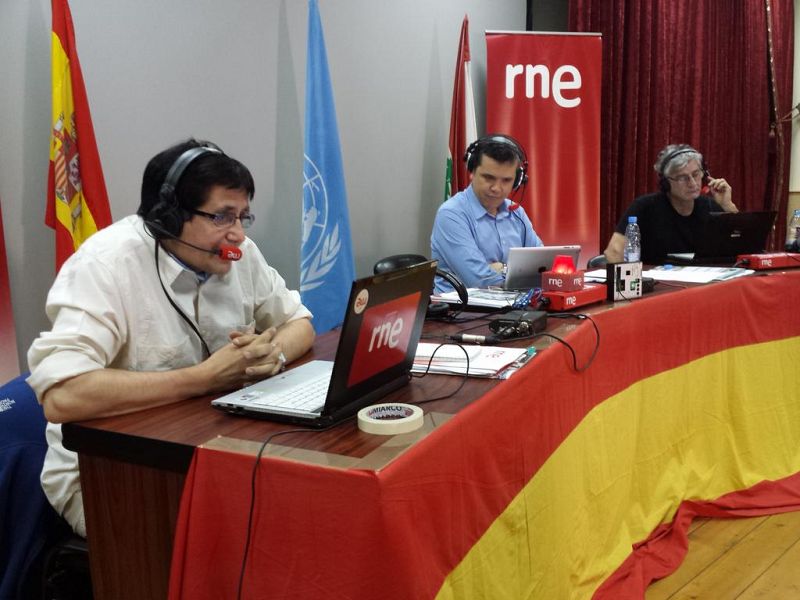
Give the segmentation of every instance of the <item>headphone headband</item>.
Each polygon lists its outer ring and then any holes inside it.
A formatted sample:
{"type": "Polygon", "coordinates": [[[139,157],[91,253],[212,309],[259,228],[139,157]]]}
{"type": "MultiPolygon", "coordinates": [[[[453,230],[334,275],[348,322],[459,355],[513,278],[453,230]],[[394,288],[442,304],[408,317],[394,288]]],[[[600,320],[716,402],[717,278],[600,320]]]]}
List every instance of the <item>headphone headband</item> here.
{"type": "Polygon", "coordinates": [[[673,151],[669,154],[662,160],[660,174],[666,178],[666,169],[668,164],[677,157],[683,154],[693,153],[699,155],[699,152],[695,149],[691,147],[687,147],[689,148],[684,148],[673,151]]]}
{"type": "Polygon", "coordinates": [[[162,201],[178,205],[177,198],[175,194],[177,186],[184,172],[193,161],[201,156],[213,153],[222,155],[222,151],[218,148],[207,146],[198,146],[185,151],[177,158],[170,168],[160,189],[160,196],[162,201]]]}
{"type": "Polygon", "coordinates": [[[152,206],[144,217],[145,223],[151,227],[151,232],[158,240],[164,236],[175,237],[179,236],[188,213],[181,208],[176,194],[178,183],[188,167],[195,159],[208,154],[225,154],[218,147],[211,145],[204,145],[190,148],[179,155],[169,168],[166,176],[159,190],[158,201],[152,206]]]}
{"type": "Polygon", "coordinates": [[[668,177],[666,173],[667,167],[675,158],[683,154],[695,154],[701,157],[700,163],[700,167],[704,174],[704,176],[707,176],[708,172],[705,165],[705,161],[700,153],[694,148],[690,146],[686,146],[672,151],[667,156],[663,158],[659,166],[658,175],[658,181],[659,189],[667,195],[671,189],[671,185],[668,177]]]}

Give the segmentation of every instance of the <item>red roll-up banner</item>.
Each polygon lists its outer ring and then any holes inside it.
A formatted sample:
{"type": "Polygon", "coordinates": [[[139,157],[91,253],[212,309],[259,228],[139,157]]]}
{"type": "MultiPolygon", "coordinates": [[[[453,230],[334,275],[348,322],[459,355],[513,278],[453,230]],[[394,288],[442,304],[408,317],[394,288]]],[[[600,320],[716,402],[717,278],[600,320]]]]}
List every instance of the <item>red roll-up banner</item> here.
{"type": "Polygon", "coordinates": [[[600,122],[602,39],[600,34],[508,32],[487,31],[487,133],[502,133],[511,136],[522,144],[528,159],[529,181],[517,198],[531,217],[535,229],[546,245],[578,244],[582,246],[580,263],[599,253],[599,216],[600,122]]]}
{"type": "Polygon", "coordinates": [[[0,385],[19,375],[19,367],[14,320],[12,310],[9,277],[3,227],[2,210],[2,205],[0,202],[0,350],[0,385]]]}

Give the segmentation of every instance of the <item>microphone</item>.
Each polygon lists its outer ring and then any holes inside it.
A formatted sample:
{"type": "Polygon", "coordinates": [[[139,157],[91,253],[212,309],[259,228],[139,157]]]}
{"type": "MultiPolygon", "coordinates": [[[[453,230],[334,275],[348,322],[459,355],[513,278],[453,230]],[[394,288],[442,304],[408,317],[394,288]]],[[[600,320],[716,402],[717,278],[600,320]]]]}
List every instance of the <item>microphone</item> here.
{"type": "Polygon", "coordinates": [[[240,248],[236,246],[230,245],[220,245],[218,249],[218,256],[223,260],[234,261],[238,261],[242,256],[242,252],[240,248]]]}
{"type": "Polygon", "coordinates": [[[240,248],[236,246],[227,244],[221,244],[217,249],[210,249],[201,247],[188,242],[169,232],[159,225],[149,220],[146,225],[157,232],[191,248],[214,255],[225,261],[238,261],[242,256],[242,252],[240,248]]]}
{"type": "Polygon", "coordinates": [[[513,212],[519,209],[521,205],[515,201],[511,200],[508,210],[513,212]]]}
{"type": "Polygon", "coordinates": [[[709,182],[712,178],[712,177],[708,169],[705,169],[703,174],[701,192],[700,190],[701,195],[708,196],[711,191],[709,186],[709,182]]]}
{"type": "Polygon", "coordinates": [[[452,340],[460,343],[491,344],[498,342],[501,338],[493,335],[487,336],[470,334],[458,333],[447,337],[452,340]]]}
{"type": "Polygon", "coordinates": [[[219,257],[220,259],[228,261],[238,261],[242,255],[241,249],[232,245],[221,245],[215,249],[209,249],[198,246],[185,241],[174,235],[171,238],[178,242],[197,250],[205,252],[219,257]]]}

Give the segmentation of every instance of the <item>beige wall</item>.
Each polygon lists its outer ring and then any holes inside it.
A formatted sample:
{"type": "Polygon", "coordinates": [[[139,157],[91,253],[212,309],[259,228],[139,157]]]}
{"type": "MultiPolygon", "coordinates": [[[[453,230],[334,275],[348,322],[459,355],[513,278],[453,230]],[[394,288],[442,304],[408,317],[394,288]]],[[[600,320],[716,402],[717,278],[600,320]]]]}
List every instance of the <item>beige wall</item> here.
{"type": "MultiPolygon", "coordinates": [[[[800,117],[796,117],[792,123],[790,180],[789,185],[789,208],[787,219],[794,209],[800,208],[800,117]]],[[[794,0],[794,11],[795,15],[794,26],[794,56],[793,79],[793,97],[792,106],[796,106],[800,101],[800,0],[794,0]]]]}

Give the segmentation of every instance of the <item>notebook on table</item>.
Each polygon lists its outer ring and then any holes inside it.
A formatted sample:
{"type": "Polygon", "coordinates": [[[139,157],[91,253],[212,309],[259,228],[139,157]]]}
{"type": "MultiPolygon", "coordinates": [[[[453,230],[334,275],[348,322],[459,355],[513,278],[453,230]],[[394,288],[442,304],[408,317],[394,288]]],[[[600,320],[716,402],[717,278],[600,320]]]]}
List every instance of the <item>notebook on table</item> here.
{"type": "Polygon", "coordinates": [[[409,267],[353,281],[335,358],[331,361],[314,360],[254,384],[213,400],[212,406],[230,413],[320,428],[330,426],[351,416],[365,406],[373,404],[392,391],[408,383],[411,369],[424,322],[437,262],[429,261],[409,267]]]}
{"type": "Polygon", "coordinates": [[[668,259],[681,264],[711,265],[718,264],[733,264],[739,254],[762,253],[766,246],[768,236],[776,218],[776,211],[757,211],[733,213],[719,212],[710,213],[702,234],[697,240],[694,253],[675,253],[666,255],[668,259]]]}
{"type": "Polygon", "coordinates": [[[541,287],[541,276],[543,272],[551,270],[555,257],[559,255],[566,255],[571,257],[577,269],[581,245],[561,245],[559,246],[520,247],[510,249],[508,258],[506,280],[504,288],[508,290],[523,290],[541,287]]]}

